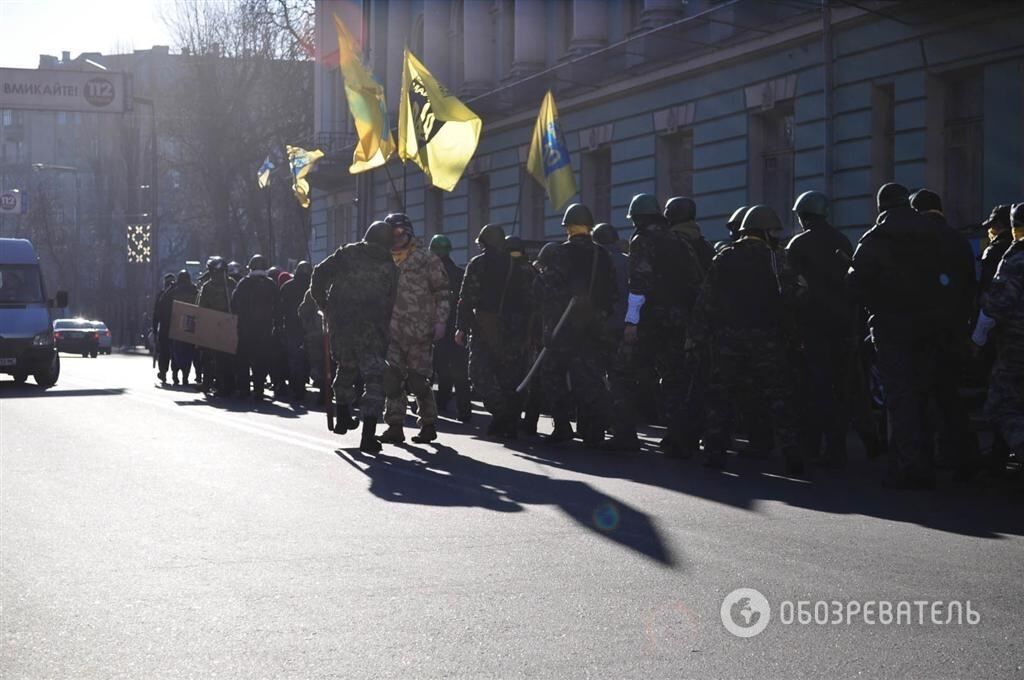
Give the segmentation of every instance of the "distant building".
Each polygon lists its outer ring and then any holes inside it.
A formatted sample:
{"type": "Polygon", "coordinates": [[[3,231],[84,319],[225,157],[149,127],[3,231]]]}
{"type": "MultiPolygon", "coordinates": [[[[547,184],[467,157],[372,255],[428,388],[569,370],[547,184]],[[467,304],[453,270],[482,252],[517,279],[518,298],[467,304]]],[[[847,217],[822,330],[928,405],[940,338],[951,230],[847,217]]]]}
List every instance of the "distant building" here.
{"type": "Polygon", "coordinates": [[[693,195],[708,238],[723,237],[725,218],[738,206],[762,202],[773,206],[788,223],[794,195],[812,188],[832,194],[832,220],[854,238],[874,221],[874,190],[891,179],[913,187],[927,186],[942,194],[950,222],[962,227],[978,223],[992,204],[1024,198],[1024,124],[1020,112],[1024,96],[1024,5],[1017,3],[831,2],[828,31],[820,3],[698,0],[388,0],[362,4],[339,1],[317,2],[316,133],[327,156],[314,178],[311,248],[316,258],[360,234],[370,220],[404,205],[422,236],[442,231],[452,238],[457,260],[473,254],[473,237],[484,222],[517,223],[519,234],[532,239],[560,238],[559,217],[524,169],[535,114],[546,88],[555,92],[581,195],[598,219],[622,227],[631,195],[654,190],[662,201],[673,195],[693,195]],[[366,40],[365,51],[376,76],[386,84],[389,108],[397,110],[403,45],[407,43],[433,73],[484,119],[483,135],[475,158],[456,190],[448,194],[425,186],[415,165],[404,170],[397,161],[358,178],[346,174],[354,139],[336,61],[333,12],[366,40]]]}

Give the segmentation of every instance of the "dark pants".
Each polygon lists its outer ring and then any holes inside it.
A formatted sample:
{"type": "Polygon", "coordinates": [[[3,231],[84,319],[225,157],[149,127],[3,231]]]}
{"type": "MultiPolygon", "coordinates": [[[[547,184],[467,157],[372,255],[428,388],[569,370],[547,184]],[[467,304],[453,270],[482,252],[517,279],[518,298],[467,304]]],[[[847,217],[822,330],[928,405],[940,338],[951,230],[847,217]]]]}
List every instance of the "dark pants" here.
{"type": "MultiPolygon", "coordinates": [[[[305,395],[307,384],[309,380],[310,368],[303,342],[304,338],[302,330],[288,332],[285,337],[289,386],[294,397],[301,398],[305,395]]],[[[322,351],[322,347],[316,348],[322,351]]]]}
{"type": "Polygon", "coordinates": [[[468,354],[466,350],[456,345],[450,340],[446,340],[435,346],[433,358],[434,369],[437,380],[437,395],[436,402],[438,410],[444,410],[454,389],[457,411],[460,416],[468,415],[471,411],[471,394],[468,371],[468,354]]]}
{"type": "Polygon", "coordinates": [[[259,397],[263,394],[273,355],[273,339],[270,332],[260,334],[254,333],[244,335],[240,333],[238,352],[236,356],[236,386],[240,395],[245,396],[250,393],[250,384],[253,392],[259,397]]]}
{"type": "Polygon", "coordinates": [[[822,334],[808,333],[804,335],[803,359],[807,416],[805,427],[807,453],[817,456],[824,440],[825,457],[831,461],[840,462],[847,458],[846,440],[849,427],[848,415],[850,367],[854,359],[854,339],[847,337],[830,337],[822,334]]]}
{"type": "Polygon", "coordinates": [[[932,476],[930,461],[926,459],[924,443],[923,418],[927,404],[927,376],[935,370],[935,353],[928,343],[915,343],[907,333],[889,333],[872,330],[876,351],[876,364],[883,389],[888,423],[888,432],[891,475],[901,478],[926,479],[932,476]]]}
{"type": "Polygon", "coordinates": [[[483,401],[485,407],[496,419],[510,421],[519,417],[521,400],[515,390],[525,373],[523,369],[523,356],[519,348],[505,347],[501,353],[493,351],[479,340],[471,339],[469,354],[470,375],[473,387],[483,401]]]}
{"type": "Polygon", "coordinates": [[[162,334],[158,334],[157,339],[157,355],[158,371],[161,376],[165,375],[170,365],[171,359],[171,341],[169,337],[162,334]]]}
{"type": "Polygon", "coordinates": [[[171,349],[171,368],[173,373],[182,372],[182,380],[187,383],[192,367],[195,347],[191,344],[173,339],[171,349]]]}

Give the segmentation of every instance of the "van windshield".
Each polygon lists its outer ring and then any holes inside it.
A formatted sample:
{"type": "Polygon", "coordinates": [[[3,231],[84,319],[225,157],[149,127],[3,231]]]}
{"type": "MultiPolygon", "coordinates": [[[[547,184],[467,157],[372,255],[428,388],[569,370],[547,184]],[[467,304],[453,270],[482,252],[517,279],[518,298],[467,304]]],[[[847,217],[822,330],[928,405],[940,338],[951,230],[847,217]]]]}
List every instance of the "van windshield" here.
{"type": "Polygon", "coordinates": [[[33,264],[20,265],[10,264],[0,264],[0,304],[10,303],[21,304],[44,302],[39,267],[33,264]]]}

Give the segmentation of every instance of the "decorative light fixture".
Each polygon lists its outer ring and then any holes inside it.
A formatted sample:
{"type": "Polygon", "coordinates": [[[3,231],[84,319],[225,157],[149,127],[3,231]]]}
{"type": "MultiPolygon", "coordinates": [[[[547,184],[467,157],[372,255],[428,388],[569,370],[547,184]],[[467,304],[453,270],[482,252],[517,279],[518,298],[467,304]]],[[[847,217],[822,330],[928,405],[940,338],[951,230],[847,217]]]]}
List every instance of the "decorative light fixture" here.
{"type": "Polygon", "coordinates": [[[128,263],[149,263],[151,260],[151,224],[129,224],[127,228],[127,259],[128,263]]]}

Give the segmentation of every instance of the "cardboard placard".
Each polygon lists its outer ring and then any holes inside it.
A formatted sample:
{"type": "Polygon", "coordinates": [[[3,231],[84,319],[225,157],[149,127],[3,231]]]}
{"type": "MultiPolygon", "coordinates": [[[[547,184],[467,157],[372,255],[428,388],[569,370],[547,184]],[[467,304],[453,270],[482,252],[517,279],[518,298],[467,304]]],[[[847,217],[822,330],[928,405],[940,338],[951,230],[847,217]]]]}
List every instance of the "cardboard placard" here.
{"type": "Polygon", "coordinates": [[[237,349],[237,316],[235,315],[174,300],[171,316],[170,338],[214,350],[234,354],[237,349]]]}

